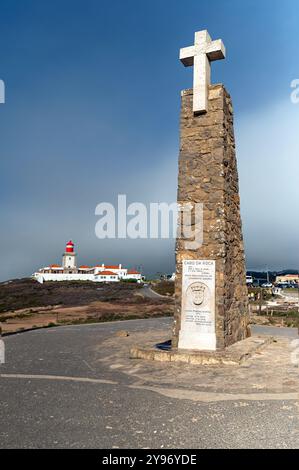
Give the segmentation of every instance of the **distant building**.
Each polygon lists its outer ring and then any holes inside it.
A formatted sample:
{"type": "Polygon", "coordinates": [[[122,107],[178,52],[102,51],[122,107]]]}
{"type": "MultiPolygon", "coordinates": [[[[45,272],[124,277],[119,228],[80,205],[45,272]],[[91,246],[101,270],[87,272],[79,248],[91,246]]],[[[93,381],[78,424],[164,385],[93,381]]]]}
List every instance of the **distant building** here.
{"type": "Polygon", "coordinates": [[[82,265],[77,268],[76,254],[74,250],[74,243],[70,240],[66,245],[65,251],[62,257],[62,265],[52,264],[46,267],[40,269],[31,276],[41,283],[48,281],[79,281],[84,280],[96,282],[118,282],[122,280],[135,280],[138,282],[142,282],[142,276],[140,272],[122,267],[122,264],[114,265],[105,265],[104,263],[93,266],[82,265]]]}
{"type": "Polygon", "coordinates": [[[299,284],[299,274],[286,274],[284,275],[280,275],[276,276],[276,283],[295,283],[299,284]]]}

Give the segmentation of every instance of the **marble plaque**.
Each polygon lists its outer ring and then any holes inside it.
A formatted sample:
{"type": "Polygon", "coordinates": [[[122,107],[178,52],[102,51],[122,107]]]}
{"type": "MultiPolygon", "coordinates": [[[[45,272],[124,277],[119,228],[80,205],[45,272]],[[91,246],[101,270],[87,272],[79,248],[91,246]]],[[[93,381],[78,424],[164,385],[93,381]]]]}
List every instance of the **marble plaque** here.
{"type": "Polygon", "coordinates": [[[183,260],[182,285],[182,295],[181,326],[178,347],[182,349],[207,350],[216,350],[215,306],[215,261],[211,260],[183,260]]]}

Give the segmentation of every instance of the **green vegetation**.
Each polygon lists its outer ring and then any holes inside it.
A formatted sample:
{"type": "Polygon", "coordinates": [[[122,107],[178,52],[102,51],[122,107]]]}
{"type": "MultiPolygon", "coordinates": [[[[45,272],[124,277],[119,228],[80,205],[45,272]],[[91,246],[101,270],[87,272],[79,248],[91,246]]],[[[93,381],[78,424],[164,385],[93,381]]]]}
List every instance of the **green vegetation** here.
{"type": "Polygon", "coordinates": [[[276,325],[282,322],[283,326],[290,327],[298,327],[299,329],[299,314],[298,310],[289,310],[269,309],[267,314],[264,310],[258,317],[262,317],[266,318],[268,322],[272,325],[276,325]]]}
{"type": "Polygon", "coordinates": [[[260,294],[262,297],[262,301],[265,301],[273,299],[277,297],[277,295],[273,295],[271,291],[271,289],[267,289],[256,287],[249,287],[248,290],[248,294],[251,295],[253,294],[254,296],[254,300],[251,300],[251,303],[257,303],[259,302],[260,294]]]}
{"type": "Polygon", "coordinates": [[[289,318],[298,319],[299,321],[299,314],[298,310],[280,310],[270,309],[269,308],[268,313],[264,311],[259,315],[261,316],[274,317],[289,318]]]}
{"type": "Polygon", "coordinates": [[[79,282],[53,282],[41,284],[31,279],[21,279],[0,284],[0,323],[3,322],[4,334],[35,328],[42,328],[63,325],[105,322],[119,320],[149,318],[173,315],[173,301],[171,297],[152,298],[144,295],[141,285],[134,282],[105,283],[79,282]]]}
{"type": "Polygon", "coordinates": [[[152,290],[161,295],[168,296],[173,296],[174,294],[174,282],[170,281],[157,281],[159,282],[152,283],[151,286],[152,290]]]}
{"type": "Polygon", "coordinates": [[[142,287],[140,284],[132,283],[107,283],[103,284],[86,281],[68,281],[52,282],[41,284],[30,278],[25,278],[6,282],[0,283],[0,314],[7,312],[13,312],[17,310],[59,305],[64,306],[76,306],[85,305],[95,301],[117,301],[128,297],[132,297],[135,292],[142,287]]]}

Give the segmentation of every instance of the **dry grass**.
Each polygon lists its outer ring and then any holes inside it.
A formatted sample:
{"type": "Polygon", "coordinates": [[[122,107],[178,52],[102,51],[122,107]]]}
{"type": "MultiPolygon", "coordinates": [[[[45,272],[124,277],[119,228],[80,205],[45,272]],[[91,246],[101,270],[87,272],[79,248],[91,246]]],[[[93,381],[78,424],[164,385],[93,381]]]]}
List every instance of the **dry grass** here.
{"type": "Polygon", "coordinates": [[[89,323],[142,318],[168,316],[173,314],[173,303],[171,299],[151,299],[143,296],[139,285],[118,283],[104,284],[89,283],[53,282],[41,285],[30,279],[15,281],[0,284],[0,295],[1,303],[0,320],[3,333],[8,333],[27,329],[69,324],[89,323]]]}

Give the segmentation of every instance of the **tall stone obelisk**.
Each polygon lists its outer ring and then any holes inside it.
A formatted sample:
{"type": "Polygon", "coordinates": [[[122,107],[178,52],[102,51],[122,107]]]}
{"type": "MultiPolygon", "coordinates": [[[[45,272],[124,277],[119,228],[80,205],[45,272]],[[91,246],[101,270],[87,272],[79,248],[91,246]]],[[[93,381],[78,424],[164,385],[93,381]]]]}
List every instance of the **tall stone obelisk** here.
{"type": "Polygon", "coordinates": [[[182,91],[181,99],[180,144],[178,190],[178,203],[180,208],[189,205],[202,207],[202,226],[197,226],[200,220],[193,216],[192,228],[197,232],[202,231],[201,243],[191,248],[186,237],[177,238],[176,250],[175,313],[172,346],[180,349],[211,350],[222,349],[248,336],[248,300],[240,208],[237,166],[235,152],[232,103],[229,95],[222,85],[210,85],[210,61],[225,58],[225,49],[221,40],[212,41],[207,31],[195,32],[195,45],[180,50],[180,58],[185,66],[194,65],[194,84],[193,89],[182,91]]]}

